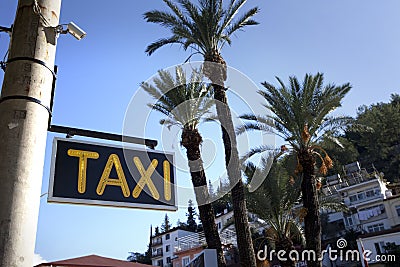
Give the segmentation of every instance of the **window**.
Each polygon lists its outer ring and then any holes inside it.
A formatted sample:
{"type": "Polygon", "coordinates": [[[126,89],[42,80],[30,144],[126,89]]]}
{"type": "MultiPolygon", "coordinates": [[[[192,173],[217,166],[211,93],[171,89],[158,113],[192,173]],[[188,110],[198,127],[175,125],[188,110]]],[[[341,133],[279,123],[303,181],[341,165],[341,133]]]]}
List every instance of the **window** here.
{"type": "Polygon", "coordinates": [[[166,240],[169,240],[170,238],[170,234],[166,234],[166,240]]]}
{"type": "Polygon", "coordinates": [[[349,195],[350,202],[354,202],[357,201],[357,196],[355,195],[351,195],[350,197],[349,195]]]}
{"type": "Polygon", "coordinates": [[[377,255],[378,255],[382,254],[379,244],[380,243],[374,243],[375,248],[377,255]]]}
{"type": "Polygon", "coordinates": [[[352,226],[353,224],[353,219],[351,216],[344,218],[346,219],[346,223],[348,226],[352,226]]]}
{"type": "Polygon", "coordinates": [[[365,199],[365,193],[363,192],[358,192],[357,195],[358,200],[362,200],[365,199]]]}
{"type": "Polygon", "coordinates": [[[167,245],[165,249],[166,252],[169,252],[170,250],[170,245],[167,245]]]}
{"type": "Polygon", "coordinates": [[[379,243],[381,248],[383,252],[384,253],[388,252],[384,249],[385,244],[386,243],[382,241],[380,242],[379,243]]]}
{"type": "Polygon", "coordinates": [[[374,188],[363,191],[360,191],[353,195],[350,195],[349,198],[351,202],[362,201],[366,199],[373,198],[380,195],[380,189],[378,188],[374,188]]]}
{"type": "Polygon", "coordinates": [[[373,197],[375,195],[374,190],[368,190],[370,191],[366,191],[366,197],[369,198],[373,197]]]}
{"type": "Polygon", "coordinates": [[[157,266],[163,266],[163,260],[158,260],[157,262],[157,266]]]}
{"type": "Polygon", "coordinates": [[[218,222],[217,225],[218,230],[219,230],[223,227],[222,226],[221,222],[218,222]]]}
{"type": "Polygon", "coordinates": [[[383,251],[384,254],[385,252],[385,251],[383,247],[385,244],[385,243],[381,241],[382,242],[377,243],[374,243],[375,248],[377,255],[381,255],[383,251]]]}
{"type": "Polygon", "coordinates": [[[154,245],[158,245],[162,243],[162,238],[160,237],[156,237],[158,238],[152,239],[152,244],[154,245]]]}
{"type": "Polygon", "coordinates": [[[171,258],[169,257],[167,257],[166,260],[167,263],[171,263],[171,258]]]}
{"type": "Polygon", "coordinates": [[[182,266],[184,267],[190,262],[190,258],[188,255],[187,257],[183,257],[182,260],[182,266]]]}
{"type": "Polygon", "coordinates": [[[395,209],[396,207],[397,214],[400,218],[400,206],[396,206],[395,209]]]}
{"type": "Polygon", "coordinates": [[[378,224],[376,224],[368,226],[368,232],[376,232],[381,231],[385,229],[384,226],[384,224],[382,223],[378,224]]]}

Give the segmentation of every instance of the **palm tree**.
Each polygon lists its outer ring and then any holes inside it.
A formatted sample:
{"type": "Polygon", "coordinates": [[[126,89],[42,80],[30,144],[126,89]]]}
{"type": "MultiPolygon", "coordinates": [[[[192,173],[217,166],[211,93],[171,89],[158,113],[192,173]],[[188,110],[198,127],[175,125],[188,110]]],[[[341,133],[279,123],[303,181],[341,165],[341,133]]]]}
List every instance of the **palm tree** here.
{"type": "MultiPolygon", "coordinates": [[[[277,160],[280,154],[274,156],[275,159],[271,169],[269,168],[268,159],[263,157],[259,166],[254,165],[252,162],[247,162],[244,166],[244,172],[249,185],[254,177],[256,172],[265,177],[264,181],[258,189],[247,195],[247,200],[249,211],[254,213],[265,221],[266,229],[265,236],[268,241],[277,251],[282,250],[286,251],[285,257],[289,259],[286,261],[280,261],[281,266],[295,266],[295,261],[288,258],[289,252],[295,249],[293,245],[295,240],[299,244],[305,245],[304,229],[301,225],[303,219],[297,207],[301,199],[301,179],[294,174],[293,176],[289,175],[293,160],[291,155],[287,156],[282,160],[277,160]]],[[[320,211],[326,210],[338,212],[341,211],[348,211],[347,207],[344,203],[333,197],[325,195],[319,190],[318,195],[320,206],[320,211]]]]}
{"type": "Polygon", "coordinates": [[[211,81],[213,85],[218,118],[220,122],[225,152],[225,161],[230,182],[233,187],[231,191],[234,214],[235,226],[237,234],[241,266],[256,266],[255,257],[252,248],[251,232],[248,224],[246,203],[244,197],[244,189],[241,175],[237,144],[231,113],[227,100],[224,83],[227,78],[226,62],[220,53],[225,44],[231,44],[231,36],[247,26],[259,24],[251,18],[259,11],[258,7],[252,8],[237,18],[238,11],[248,1],[244,0],[231,0],[225,7],[222,0],[198,0],[198,5],[194,4],[189,0],[176,0],[179,6],[175,4],[170,0],[163,0],[171,12],[157,11],[151,11],[144,14],[145,18],[148,22],[157,23],[170,30],[172,35],[166,38],[162,38],[152,43],[147,47],[146,52],[150,55],[160,48],[168,44],[180,44],[186,51],[189,47],[204,57],[204,73],[211,81]]]}
{"type": "MultiPolygon", "coordinates": [[[[339,86],[333,84],[323,85],[323,74],[317,72],[316,76],[306,74],[304,80],[301,84],[296,77],[289,77],[290,86],[288,87],[277,77],[280,87],[278,88],[267,82],[261,84],[266,88],[258,92],[269,103],[264,106],[273,113],[262,116],[248,114],[240,117],[249,121],[238,129],[238,133],[248,130],[260,130],[275,134],[281,137],[287,142],[288,150],[295,154],[297,158],[296,172],[302,176],[301,187],[305,228],[306,248],[315,251],[318,258],[321,253],[321,226],[318,201],[316,176],[317,172],[316,167],[319,163],[319,174],[326,175],[328,168],[332,168],[332,160],[322,147],[318,146],[318,141],[323,138],[338,143],[335,135],[346,127],[350,125],[353,120],[349,117],[329,117],[329,113],[341,105],[341,101],[351,88],[349,83],[339,86]]],[[[310,261],[308,266],[322,266],[318,261],[310,261]]],[[[260,147],[254,151],[263,151],[266,147],[260,147]]]]}
{"type": "Polygon", "coordinates": [[[199,206],[200,219],[202,223],[208,248],[217,250],[218,266],[226,266],[219,235],[215,222],[215,217],[213,208],[211,204],[206,201],[209,197],[207,187],[207,181],[202,162],[200,147],[202,143],[202,137],[198,130],[198,125],[213,105],[211,87],[201,82],[202,76],[199,72],[193,71],[189,82],[187,81],[185,73],[181,67],[176,67],[176,79],[167,71],[158,71],[158,77],[153,79],[154,83],[142,83],[141,87],[158,102],[149,105],[153,108],[168,117],[160,121],[160,123],[169,127],[173,125],[179,126],[182,130],[181,139],[181,145],[186,148],[186,153],[190,170],[192,182],[195,190],[196,199],[198,203],[207,203],[199,206]]]}
{"type": "Polygon", "coordinates": [[[279,262],[282,267],[290,266],[289,267],[295,266],[295,261],[288,258],[289,252],[295,250],[294,245],[294,239],[303,244],[304,239],[303,230],[293,209],[296,203],[298,203],[300,197],[299,182],[299,178],[295,181],[288,174],[281,162],[275,162],[270,171],[266,158],[262,158],[260,166],[256,166],[251,162],[246,163],[244,170],[249,185],[256,172],[266,177],[261,186],[255,191],[247,195],[247,202],[250,211],[256,214],[260,219],[264,220],[265,230],[263,238],[267,239],[267,243],[272,245],[276,251],[282,250],[286,252],[285,256],[288,260],[279,262]]]}

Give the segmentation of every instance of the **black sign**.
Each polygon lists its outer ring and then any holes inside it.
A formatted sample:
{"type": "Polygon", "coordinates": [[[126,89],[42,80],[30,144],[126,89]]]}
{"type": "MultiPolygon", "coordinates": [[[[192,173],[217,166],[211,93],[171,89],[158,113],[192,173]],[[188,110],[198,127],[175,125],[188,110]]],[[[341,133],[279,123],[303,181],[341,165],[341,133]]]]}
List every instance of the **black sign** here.
{"type": "Polygon", "coordinates": [[[134,207],[148,209],[176,210],[175,191],[175,178],[173,154],[151,150],[121,147],[102,144],[98,144],[72,140],[54,138],[48,202],[70,203],[127,207],[134,207]]]}

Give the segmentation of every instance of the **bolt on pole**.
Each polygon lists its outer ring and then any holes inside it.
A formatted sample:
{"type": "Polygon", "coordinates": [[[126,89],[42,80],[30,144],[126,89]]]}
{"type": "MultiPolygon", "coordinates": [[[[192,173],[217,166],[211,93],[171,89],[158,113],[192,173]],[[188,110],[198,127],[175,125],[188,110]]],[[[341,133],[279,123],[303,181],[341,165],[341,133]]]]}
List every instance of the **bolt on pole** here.
{"type": "Polygon", "coordinates": [[[0,103],[0,243],[0,267],[32,267],[38,218],[45,151],[49,112],[53,75],[57,36],[54,28],[59,24],[59,17],[61,5],[61,0],[19,0],[11,38],[11,44],[2,87],[0,103]]]}

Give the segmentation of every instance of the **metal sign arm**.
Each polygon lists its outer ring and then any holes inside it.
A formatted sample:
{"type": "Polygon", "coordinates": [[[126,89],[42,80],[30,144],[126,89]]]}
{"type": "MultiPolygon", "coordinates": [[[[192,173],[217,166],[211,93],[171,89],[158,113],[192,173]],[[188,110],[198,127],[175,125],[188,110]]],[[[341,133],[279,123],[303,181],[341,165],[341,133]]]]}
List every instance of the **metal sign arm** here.
{"type": "Polygon", "coordinates": [[[61,133],[66,134],[69,138],[75,135],[94,138],[116,141],[145,145],[153,150],[157,145],[157,140],[148,139],[136,137],[119,135],[117,134],[100,132],[96,131],[69,127],[54,125],[49,125],[48,131],[57,133],[61,133]]]}

